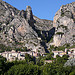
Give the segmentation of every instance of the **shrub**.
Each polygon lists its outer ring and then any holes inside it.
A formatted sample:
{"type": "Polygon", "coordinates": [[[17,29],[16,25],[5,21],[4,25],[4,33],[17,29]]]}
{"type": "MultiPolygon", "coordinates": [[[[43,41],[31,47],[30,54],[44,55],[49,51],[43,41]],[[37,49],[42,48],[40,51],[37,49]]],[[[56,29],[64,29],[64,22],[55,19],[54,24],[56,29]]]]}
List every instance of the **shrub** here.
{"type": "Polygon", "coordinates": [[[75,35],[72,36],[75,37],[75,35]]]}
{"type": "Polygon", "coordinates": [[[11,50],[11,47],[3,45],[4,44],[0,44],[0,47],[1,51],[0,52],[9,51],[11,50]]]}
{"type": "Polygon", "coordinates": [[[72,20],[75,22],[75,19],[72,20]]]}
{"type": "Polygon", "coordinates": [[[62,9],[61,10],[61,15],[63,18],[65,14],[64,13],[62,9]]]}
{"type": "Polygon", "coordinates": [[[59,25],[57,29],[61,27],[65,29],[66,31],[68,29],[67,26],[61,25],[60,26],[59,25]]]}
{"type": "Polygon", "coordinates": [[[57,32],[56,34],[61,35],[65,34],[62,32],[57,32]]]}

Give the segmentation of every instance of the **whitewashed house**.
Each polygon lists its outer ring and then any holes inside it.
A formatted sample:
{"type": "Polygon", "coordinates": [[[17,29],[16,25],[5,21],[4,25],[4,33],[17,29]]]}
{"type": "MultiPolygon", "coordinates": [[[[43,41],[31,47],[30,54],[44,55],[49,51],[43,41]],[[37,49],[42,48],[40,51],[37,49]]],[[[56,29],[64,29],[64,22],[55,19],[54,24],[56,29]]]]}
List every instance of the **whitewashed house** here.
{"type": "Polygon", "coordinates": [[[23,56],[21,52],[17,52],[13,50],[11,51],[6,51],[2,53],[1,52],[1,56],[5,57],[8,61],[13,61],[17,59],[20,60],[24,60],[25,59],[25,55],[24,57],[25,53],[23,56]]]}

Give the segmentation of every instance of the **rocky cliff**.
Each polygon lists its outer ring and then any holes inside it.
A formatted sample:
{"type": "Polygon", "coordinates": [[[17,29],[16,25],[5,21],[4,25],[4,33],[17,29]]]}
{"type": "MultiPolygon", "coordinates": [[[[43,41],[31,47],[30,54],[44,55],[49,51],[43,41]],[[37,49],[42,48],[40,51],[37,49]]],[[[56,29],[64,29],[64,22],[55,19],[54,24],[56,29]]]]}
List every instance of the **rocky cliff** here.
{"type": "Polygon", "coordinates": [[[28,49],[38,51],[44,53],[42,52],[47,52],[47,47],[51,46],[49,45],[61,46],[67,43],[71,45],[75,44],[75,2],[65,5],[61,6],[61,7],[57,12],[55,16],[53,21],[43,19],[39,19],[39,18],[33,15],[32,10],[30,6],[27,6],[26,10],[21,10],[21,11],[12,6],[5,2],[1,0],[0,1],[0,44],[2,44],[6,46],[10,46],[13,49],[18,48],[22,48],[27,47],[28,49]],[[53,41],[53,43],[50,42],[51,39],[54,34],[53,41]]]}
{"type": "Polygon", "coordinates": [[[55,34],[53,39],[54,41],[52,44],[56,46],[63,46],[64,44],[68,44],[72,45],[75,44],[75,2],[65,5],[61,6],[60,8],[56,13],[54,17],[53,25],[55,28],[55,34]]]}
{"type": "Polygon", "coordinates": [[[52,34],[49,36],[48,35],[51,33],[49,31],[52,29],[54,31],[53,27],[53,23],[52,21],[40,19],[33,15],[32,10],[30,6],[27,6],[26,10],[23,10],[21,11],[13,7],[7,3],[1,0],[0,1],[0,44],[4,44],[6,46],[10,46],[10,47],[15,49],[16,48],[21,48],[26,47],[31,50],[37,50],[35,51],[45,52],[46,47],[44,46],[46,46],[44,41],[42,41],[48,38],[45,38],[47,35],[48,37],[52,38],[50,37],[54,34],[52,34]],[[42,44],[43,43],[45,44],[42,44]]]}

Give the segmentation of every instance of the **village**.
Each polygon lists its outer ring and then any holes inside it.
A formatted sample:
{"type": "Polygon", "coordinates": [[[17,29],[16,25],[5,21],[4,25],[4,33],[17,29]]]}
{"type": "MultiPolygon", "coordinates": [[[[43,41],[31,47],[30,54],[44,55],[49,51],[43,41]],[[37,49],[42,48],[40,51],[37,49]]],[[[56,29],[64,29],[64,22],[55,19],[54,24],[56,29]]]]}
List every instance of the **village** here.
{"type": "Polygon", "coordinates": [[[38,53],[36,52],[31,51],[25,52],[18,51],[17,53],[15,50],[14,50],[10,51],[6,51],[2,53],[0,53],[0,55],[6,58],[8,62],[9,61],[20,60],[25,60],[25,54],[28,54],[32,56],[37,57],[38,55],[38,53]]]}
{"type": "MultiPolygon", "coordinates": [[[[0,55],[6,58],[8,62],[9,61],[20,60],[25,60],[25,54],[29,54],[31,56],[35,56],[33,57],[38,58],[39,56],[43,56],[43,57],[47,55],[41,53],[41,55],[39,52],[33,51],[29,51],[25,52],[17,51],[17,52],[14,50],[11,51],[7,51],[0,53],[0,55]]],[[[58,54],[61,58],[63,55],[68,55],[69,57],[69,59],[74,58],[75,58],[75,48],[70,48],[72,49],[65,49],[64,51],[60,50],[62,51],[52,51],[53,55],[53,59],[54,57],[55,59],[58,54]]],[[[50,63],[54,61],[51,60],[47,60],[44,62],[50,63]]]]}

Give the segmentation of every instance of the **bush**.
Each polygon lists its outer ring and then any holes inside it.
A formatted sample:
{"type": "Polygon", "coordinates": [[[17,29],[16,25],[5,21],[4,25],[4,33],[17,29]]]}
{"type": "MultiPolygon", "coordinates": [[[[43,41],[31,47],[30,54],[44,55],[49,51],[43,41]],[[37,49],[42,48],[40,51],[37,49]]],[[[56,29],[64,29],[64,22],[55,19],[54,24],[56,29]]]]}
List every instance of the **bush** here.
{"type": "Polygon", "coordinates": [[[28,51],[27,47],[22,47],[24,48],[18,48],[14,49],[17,51],[15,52],[20,51],[28,51]]]}
{"type": "Polygon", "coordinates": [[[75,22],[75,19],[72,20],[75,22]]]}
{"type": "Polygon", "coordinates": [[[69,74],[70,75],[75,75],[75,70],[69,74]]]}
{"type": "Polygon", "coordinates": [[[11,51],[11,47],[3,45],[4,44],[0,44],[0,52],[9,51],[11,51]]]}
{"type": "Polygon", "coordinates": [[[34,65],[30,64],[32,65],[24,64],[18,64],[20,65],[16,65],[12,67],[11,67],[7,73],[7,75],[39,75],[40,71],[38,66],[36,65],[34,65]]]}
{"type": "Polygon", "coordinates": [[[59,26],[58,27],[58,28],[62,27],[63,28],[66,30],[68,29],[67,26],[61,25],[59,26]]]}
{"type": "Polygon", "coordinates": [[[75,35],[72,36],[75,37],[75,35]]]}
{"type": "Polygon", "coordinates": [[[65,34],[62,32],[57,32],[56,34],[61,35],[65,34]]]}
{"type": "Polygon", "coordinates": [[[49,42],[49,43],[53,42],[53,37],[52,37],[49,42]]]}
{"type": "Polygon", "coordinates": [[[65,15],[62,9],[61,10],[61,16],[64,17],[65,15]]]}

